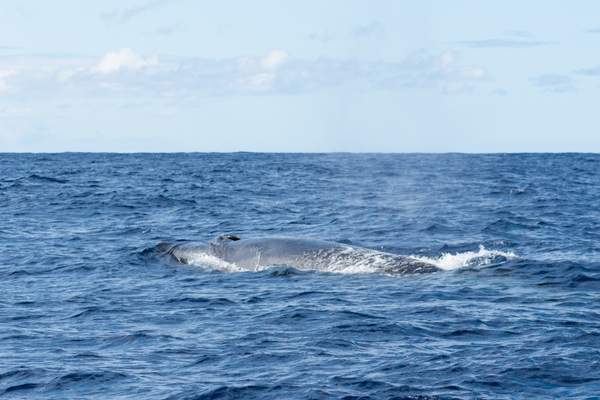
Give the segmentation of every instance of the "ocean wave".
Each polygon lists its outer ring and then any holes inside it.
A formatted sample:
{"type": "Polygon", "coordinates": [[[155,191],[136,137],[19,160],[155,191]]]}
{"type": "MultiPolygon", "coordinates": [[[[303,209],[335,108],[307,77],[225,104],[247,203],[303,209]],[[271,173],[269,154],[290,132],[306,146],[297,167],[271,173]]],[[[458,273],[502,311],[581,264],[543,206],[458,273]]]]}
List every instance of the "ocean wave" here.
{"type": "Polygon", "coordinates": [[[75,371],[60,376],[56,378],[45,386],[47,386],[52,389],[61,389],[70,388],[74,385],[86,385],[113,382],[116,380],[124,379],[128,377],[128,375],[119,372],[107,371],[75,371]]]}
{"type": "Polygon", "coordinates": [[[68,180],[53,177],[40,175],[36,174],[33,174],[28,177],[29,180],[35,181],[48,182],[55,183],[59,183],[63,184],[68,182],[68,180]]]}
{"type": "Polygon", "coordinates": [[[494,264],[517,258],[516,253],[497,250],[488,250],[481,244],[478,251],[469,251],[454,253],[444,253],[437,257],[415,256],[410,256],[413,258],[420,261],[432,264],[444,270],[453,270],[465,267],[469,267],[494,264]]]}
{"type": "Polygon", "coordinates": [[[117,398],[187,399],[240,397],[252,399],[361,398],[459,399],[511,397],[534,398],[593,398],[600,390],[600,219],[596,205],[600,196],[600,155],[287,155],[233,154],[113,155],[106,154],[4,155],[0,159],[0,234],[1,240],[0,263],[0,399],[117,398]],[[260,236],[318,237],[350,246],[365,246],[393,254],[410,255],[449,271],[415,276],[390,276],[375,267],[386,263],[374,250],[372,259],[356,264],[351,252],[338,260],[318,258],[296,267],[283,265],[244,269],[211,257],[196,256],[192,266],[178,263],[167,250],[194,240],[202,243],[223,232],[260,236]],[[62,183],[29,176],[35,173],[69,181],[62,183]],[[153,246],[168,239],[169,246],[153,246]]]}

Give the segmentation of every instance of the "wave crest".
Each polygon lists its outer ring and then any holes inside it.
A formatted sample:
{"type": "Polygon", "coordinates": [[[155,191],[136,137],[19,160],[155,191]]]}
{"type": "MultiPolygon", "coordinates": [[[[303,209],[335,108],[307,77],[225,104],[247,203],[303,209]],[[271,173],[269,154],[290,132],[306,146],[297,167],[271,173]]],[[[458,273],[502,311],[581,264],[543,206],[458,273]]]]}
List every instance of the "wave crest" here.
{"type": "Polygon", "coordinates": [[[444,270],[453,270],[465,267],[473,266],[488,265],[505,261],[517,258],[516,254],[512,252],[508,252],[497,250],[488,250],[481,244],[478,251],[469,251],[452,254],[453,253],[443,253],[438,257],[414,256],[411,257],[420,261],[432,264],[444,270]]]}

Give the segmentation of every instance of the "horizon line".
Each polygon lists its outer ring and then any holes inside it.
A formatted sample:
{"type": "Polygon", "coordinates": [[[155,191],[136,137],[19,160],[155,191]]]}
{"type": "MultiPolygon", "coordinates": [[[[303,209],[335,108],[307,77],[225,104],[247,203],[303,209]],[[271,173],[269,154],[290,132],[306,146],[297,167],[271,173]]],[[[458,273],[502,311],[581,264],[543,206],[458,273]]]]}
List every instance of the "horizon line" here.
{"type": "Polygon", "coordinates": [[[167,151],[163,152],[155,151],[11,151],[0,151],[0,155],[48,155],[71,154],[119,154],[124,155],[147,154],[284,154],[291,155],[296,154],[300,155],[305,154],[313,154],[317,155],[330,154],[395,155],[498,155],[503,154],[507,155],[544,154],[577,154],[600,155],[600,152],[586,151],[509,151],[487,152],[454,151],[440,152],[426,152],[416,151],[398,152],[368,151],[364,152],[360,151],[265,151],[167,151]]]}

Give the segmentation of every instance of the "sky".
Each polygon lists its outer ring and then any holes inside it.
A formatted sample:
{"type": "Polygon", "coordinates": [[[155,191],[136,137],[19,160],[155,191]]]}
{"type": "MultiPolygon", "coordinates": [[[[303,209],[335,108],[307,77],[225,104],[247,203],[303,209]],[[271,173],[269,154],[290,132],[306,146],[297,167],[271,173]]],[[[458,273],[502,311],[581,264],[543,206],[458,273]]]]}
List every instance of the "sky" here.
{"type": "Polygon", "coordinates": [[[319,0],[288,1],[106,0],[102,2],[3,0],[0,5],[0,152],[114,151],[119,152],[232,151],[301,152],[600,152],[600,1],[391,1],[319,0]]]}

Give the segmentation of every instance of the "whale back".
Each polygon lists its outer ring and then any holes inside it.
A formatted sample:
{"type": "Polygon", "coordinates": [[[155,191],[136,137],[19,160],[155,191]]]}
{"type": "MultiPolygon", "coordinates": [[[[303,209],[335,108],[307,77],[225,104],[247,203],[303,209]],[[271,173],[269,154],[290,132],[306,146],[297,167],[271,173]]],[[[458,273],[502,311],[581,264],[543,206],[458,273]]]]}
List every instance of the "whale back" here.
{"type": "Polygon", "coordinates": [[[171,245],[164,245],[161,252],[174,258],[177,262],[185,264],[224,262],[228,265],[228,269],[251,271],[270,266],[284,265],[304,270],[314,270],[326,272],[376,272],[390,274],[401,274],[424,273],[439,271],[439,267],[408,257],[354,246],[319,240],[282,237],[273,237],[244,239],[234,235],[222,235],[205,244],[188,242],[171,245]]]}
{"type": "Polygon", "coordinates": [[[241,239],[235,235],[235,241],[226,236],[222,236],[216,239],[214,250],[214,255],[228,262],[243,268],[256,268],[269,265],[286,265],[302,269],[326,271],[332,272],[351,269],[359,271],[372,269],[391,274],[424,273],[439,271],[438,267],[409,257],[353,246],[318,240],[281,237],[267,238],[241,239]]]}
{"type": "Polygon", "coordinates": [[[241,267],[252,267],[266,265],[287,265],[297,267],[304,267],[306,262],[302,262],[306,257],[327,249],[342,248],[342,245],[330,242],[316,240],[280,237],[266,238],[239,239],[234,241],[220,236],[216,241],[211,244],[211,249],[214,255],[226,261],[237,265],[241,267]]]}

